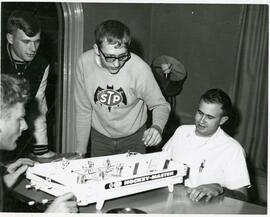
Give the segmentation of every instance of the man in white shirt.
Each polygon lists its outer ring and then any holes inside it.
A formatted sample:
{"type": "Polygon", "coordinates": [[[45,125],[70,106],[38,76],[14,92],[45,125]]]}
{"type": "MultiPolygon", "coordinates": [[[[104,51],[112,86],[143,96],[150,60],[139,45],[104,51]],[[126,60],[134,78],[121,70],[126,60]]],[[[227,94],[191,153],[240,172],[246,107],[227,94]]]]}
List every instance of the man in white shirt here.
{"type": "Polygon", "coordinates": [[[201,97],[199,107],[195,115],[195,125],[185,125],[181,126],[177,129],[172,137],[165,145],[162,150],[171,151],[172,159],[186,164],[189,168],[189,173],[184,183],[188,188],[187,192],[190,199],[194,201],[200,201],[203,197],[207,202],[213,197],[217,196],[225,192],[227,194],[240,199],[247,200],[247,188],[250,184],[249,176],[246,163],[244,150],[240,144],[233,138],[224,132],[220,126],[224,124],[229,118],[232,107],[231,101],[228,95],[220,89],[212,89],[205,92],[201,97]]]}

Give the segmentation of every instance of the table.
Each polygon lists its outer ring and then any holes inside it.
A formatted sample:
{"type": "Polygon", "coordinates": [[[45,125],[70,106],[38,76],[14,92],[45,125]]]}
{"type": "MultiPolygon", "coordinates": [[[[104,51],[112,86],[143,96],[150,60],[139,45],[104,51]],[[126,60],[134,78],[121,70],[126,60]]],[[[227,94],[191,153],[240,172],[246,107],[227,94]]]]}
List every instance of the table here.
{"type": "MultiPolygon", "coordinates": [[[[213,199],[209,202],[193,202],[185,196],[185,187],[182,185],[175,185],[174,191],[170,193],[167,188],[163,188],[149,191],[105,201],[104,205],[101,211],[97,211],[95,207],[96,203],[83,207],[79,207],[80,213],[105,213],[109,210],[115,208],[125,208],[127,207],[139,209],[149,214],[267,214],[267,208],[265,207],[230,198],[225,196],[220,196],[213,199]]],[[[42,191],[37,191],[33,189],[26,189],[25,185],[29,183],[27,179],[24,178],[14,187],[13,194],[17,199],[27,202],[31,200],[35,200],[40,201],[45,198],[50,199],[54,197],[42,191]]],[[[42,211],[45,207],[39,207],[42,211]]]]}

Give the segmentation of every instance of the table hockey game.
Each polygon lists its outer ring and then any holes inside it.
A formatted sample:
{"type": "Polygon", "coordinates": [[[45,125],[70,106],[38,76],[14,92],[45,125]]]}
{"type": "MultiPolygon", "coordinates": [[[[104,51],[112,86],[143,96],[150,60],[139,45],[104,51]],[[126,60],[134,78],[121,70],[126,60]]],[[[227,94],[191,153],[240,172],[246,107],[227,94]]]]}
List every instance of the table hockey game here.
{"type": "MultiPolygon", "coordinates": [[[[141,154],[130,152],[123,154],[81,159],[69,160],[64,158],[57,162],[36,164],[28,169],[26,173],[26,178],[30,180],[30,184],[25,188],[34,188],[48,193],[54,196],[59,196],[70,191],[76,196],[78,206],[85,206],[92,203],[96,203],[96,209],[100,210],[103,206],[105,200],[124,196],[167,186],[169,191],[173,192],[174,184],[183,183],[183,178],[187,173],[187,166],[178,162],[171,160],[170,154],[165,151],[146,154],[141,154]]],[[[44,200],[44,203],[49,202],[44,200]]]]}

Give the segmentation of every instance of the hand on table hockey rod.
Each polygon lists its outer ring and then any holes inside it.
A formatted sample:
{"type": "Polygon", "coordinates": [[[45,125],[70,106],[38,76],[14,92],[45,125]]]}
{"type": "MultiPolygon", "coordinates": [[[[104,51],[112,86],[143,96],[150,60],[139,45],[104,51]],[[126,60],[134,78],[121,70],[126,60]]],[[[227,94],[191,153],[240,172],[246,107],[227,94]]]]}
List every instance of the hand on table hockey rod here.
{"type": "Polygon", "coordinates": [[[77,203],[74,194],[70,193],[66,193],[56,198],[49,206],[46,210],[45,212],[50,212],[67,213],[77,213],[78,211],[77,203]]]}
{"type": "Polygon", "coordinates": [[[145,146],[154,146],[158,145],[161,141],[162,140],[161,133],[156,128],[152,127],[151,127],[145,131],[144,132],[142,140],[143,141],[145,146]]]}
{"type": "Polygon", "coordinates": [[[13,163],[6,165],[6,169],[7,175],[6,173],[3,177],[5,183],[8,188],[12,187],[16,182],[21,174],[22,174],[26,171],[29,166],[34,166],[35,162],[27,158],[22,158],[20,159],[19,159],[13,163]]]}

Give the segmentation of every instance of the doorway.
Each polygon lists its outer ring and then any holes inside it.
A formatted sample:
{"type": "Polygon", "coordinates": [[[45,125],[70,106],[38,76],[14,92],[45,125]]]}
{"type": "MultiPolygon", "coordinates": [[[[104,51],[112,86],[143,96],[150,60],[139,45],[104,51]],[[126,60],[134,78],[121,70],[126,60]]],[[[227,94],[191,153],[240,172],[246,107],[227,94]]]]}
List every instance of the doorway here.
{"type": "MultiPolygon", "coordinates": [[[[69,3],[39,2],[1,2],[1,49],[6,49],[6,26],[7,20],[11,12],[15,10],[21,10],[36,14],[41,23],[42,30],[41,43],[39,48],[39,52],[42,52],[49,62],[50,64],[50,69],[47,83],[46,96],[48,109],[47,116],[47,131],[50,149],[58,153],[72,152],[75,150],[74,123],[74,115],[72,87],[72,73],[74,70],[78,55],[82,54],[83,40],[83,11],[80,3],[69,3]]],[[[27,144],[23,147],[26,148],[27,144]]]]}

